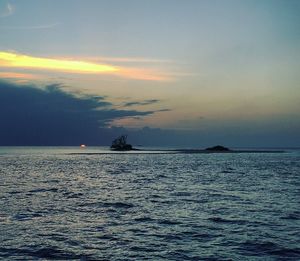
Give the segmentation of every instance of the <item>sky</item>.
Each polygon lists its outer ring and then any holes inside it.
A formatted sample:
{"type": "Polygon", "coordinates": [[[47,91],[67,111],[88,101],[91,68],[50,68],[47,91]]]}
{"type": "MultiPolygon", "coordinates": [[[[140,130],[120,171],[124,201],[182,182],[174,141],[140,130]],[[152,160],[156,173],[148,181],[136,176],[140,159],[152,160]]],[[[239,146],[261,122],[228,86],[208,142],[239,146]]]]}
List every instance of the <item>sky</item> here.
{"type": "Polygon", "coordinates": [[[127,133],[133,142],[149,145],[184,146],[197,147],[221,144],[229,146],[262,147],[300,146],[300,56],[300,0],[153,0],[149,1],[129,0],[62,0],[58,1],[44,0],[0,0],[0,145],[75,145],[83,143],[94,145],[109,144],[114,136],[127,133]]]}

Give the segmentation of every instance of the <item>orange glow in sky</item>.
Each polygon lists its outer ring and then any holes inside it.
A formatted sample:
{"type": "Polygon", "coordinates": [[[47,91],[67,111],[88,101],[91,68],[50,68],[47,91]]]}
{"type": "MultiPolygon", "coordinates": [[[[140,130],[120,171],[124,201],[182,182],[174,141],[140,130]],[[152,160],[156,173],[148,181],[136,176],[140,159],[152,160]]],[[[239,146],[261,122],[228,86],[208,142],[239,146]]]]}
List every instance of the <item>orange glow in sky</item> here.
{"type": "Polygon", "coordinates": [[[37,79],[38,77],[38,76],[31,74],[20,73],[10,72],[0,72],[0,76],[1,78],[14,79],[26,79],[30,80],[37,79]]]}

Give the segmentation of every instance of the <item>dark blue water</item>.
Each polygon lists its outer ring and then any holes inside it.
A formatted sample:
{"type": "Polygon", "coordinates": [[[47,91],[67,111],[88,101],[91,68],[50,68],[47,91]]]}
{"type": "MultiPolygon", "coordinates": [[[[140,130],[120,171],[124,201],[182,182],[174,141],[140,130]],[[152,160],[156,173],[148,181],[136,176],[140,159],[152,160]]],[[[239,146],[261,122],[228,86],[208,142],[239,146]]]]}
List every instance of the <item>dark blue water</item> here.
{"type": "Polygon", "coordinates": [[[79,151],[74,148],[42,148],[38,149],[30,148],[12,149],[0,148],[0,257],[4,260],[172,260],[300,260],[300,156],[298,152],[259,154],[127,154],[71,155],[67,153],[79,151]]]}

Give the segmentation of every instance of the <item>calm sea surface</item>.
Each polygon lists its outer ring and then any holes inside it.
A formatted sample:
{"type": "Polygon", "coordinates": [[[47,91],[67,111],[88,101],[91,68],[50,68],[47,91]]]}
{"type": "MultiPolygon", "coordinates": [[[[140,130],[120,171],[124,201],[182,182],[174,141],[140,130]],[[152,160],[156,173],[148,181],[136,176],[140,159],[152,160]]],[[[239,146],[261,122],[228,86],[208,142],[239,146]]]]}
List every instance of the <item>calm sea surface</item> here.
{"type": "Polygon", "coordinates": [[[84,150],[77,148],[0,148],[0,259],[5,260],[190,260],[300,260],[300,151],[289,151],[285,153],[203,154],[159,154],[109,153],[102,148],[88,148],[84,150]],[[80,152],[102,152],[102,154],[69,154],[80,152]]]}

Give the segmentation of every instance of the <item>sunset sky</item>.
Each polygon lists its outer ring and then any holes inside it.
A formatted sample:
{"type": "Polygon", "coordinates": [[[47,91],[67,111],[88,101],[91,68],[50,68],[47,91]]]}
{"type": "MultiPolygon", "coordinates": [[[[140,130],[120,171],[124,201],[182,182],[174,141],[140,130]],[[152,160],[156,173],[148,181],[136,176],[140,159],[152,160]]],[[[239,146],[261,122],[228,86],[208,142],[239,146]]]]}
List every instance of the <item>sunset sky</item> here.
{"type": "MultiPolygon", "coordinates": [[[[148,1],[132,0],[45,0],[41,1],[31,0],[0,0],[0,90],[1,128],[6,133],[0,140],[0,145],[28,145],[38,137],[38,145],[52,145],[50,141],[44,143],[48,127],[57,126],[56,140],[65,140],[64,135],[75,135],[67,144],[80,143],[84,136],[90,135],[89,143],[97,144],[96,132],[100,129],[99,136],[110,137],[118,127],[125,127],[127,132],[140,131],[156,144],[158,134],[169,137],[168,144],[172,144],[171,132],[174,142],[180,140],[180,145],[191,145],[198,135],[203,136],[196,142],[198,146],[216,142],[236,146],[300,146],[300,0],[152,0],[148,1]],[[73,123],[59,130],[60,116],[65,113],[64,122],[71,122],[68,105],[72,100],[72,112],[77,111],[82,124],[89,122],[84,129],[73,123]],[[41,101],[48,106],[46,112],[33,116],[36,110],[43,111],[37,104],[41,101]],[[40,126],[41,120],[51,116],[51,123],[47,122],[40,126]],[[50,107],[62,113],[46,114],[50,107]],[[61,103],[54,102],[53,96],[61,98],[61,103]],[[28,102],[26,94],[33,99],[28,102]],[[22,128],[27,129],[26,135],[22,128]]],[[[100,143],[108,143],[105,139],[99,138],[100,143]]]]}

